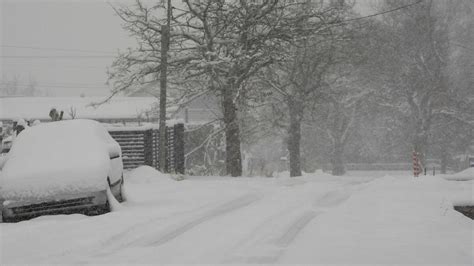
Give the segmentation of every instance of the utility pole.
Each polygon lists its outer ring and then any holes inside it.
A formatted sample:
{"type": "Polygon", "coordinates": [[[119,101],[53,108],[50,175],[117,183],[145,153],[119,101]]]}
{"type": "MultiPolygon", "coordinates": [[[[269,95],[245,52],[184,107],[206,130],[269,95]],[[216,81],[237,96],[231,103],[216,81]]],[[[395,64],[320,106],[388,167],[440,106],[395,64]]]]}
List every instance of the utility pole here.
{"type": "Polygon", "coordinates": [[[159,118],[160,118],[159,125],[160,125],[159,130],[160,135],[159,138],[159,165],[160,171],[164,173],[166,170],[166,157],[167,151],[166,128],[166,109],[167,87],[167,64],[168,66],[167,54],[169,49],[170,39],[170,24],[172,8],[171,5],[171,0],[167,0],[167,20],[166,25],[162,25],[161,28],[162,35],[161,42],[161,60],[160,83],[160,99],[159,108],[160,113],[159,118]]]}

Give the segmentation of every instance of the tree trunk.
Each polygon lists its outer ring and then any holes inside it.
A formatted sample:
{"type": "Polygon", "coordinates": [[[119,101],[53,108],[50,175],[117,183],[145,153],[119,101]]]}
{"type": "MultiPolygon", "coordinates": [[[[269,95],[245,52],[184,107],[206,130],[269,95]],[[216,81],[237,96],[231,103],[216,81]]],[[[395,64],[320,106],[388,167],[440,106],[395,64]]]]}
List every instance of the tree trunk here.
{"type": "Polygon", "coordinates": [[[234,177],[241,176],[242,174],[242,167],[240,145],[241,144],[239,130],[239,125],[237,119],[237,108],[232,95],[232,91],[231,86],[223,90],[223,111],[225,128],[226,148],[226,172],[234,177]]]}
{"type": "Polygon", "coordinates": [[[344,116],[343,111],[341,107],[338,103],[334,103],[334,112],[332,132],[333,148],[331,161],[332,167],[332,175],[337,176],[341,176],[345,174],[345,170],[343,158],[344,154],[344,146],[347,139],[347,132],[349,126],[350,126],[347,120],[344,116]]]}
{"type": "Polygon", "coordinates": [[[290,172],[290,177],[302,176],[301,167],[300,147],[301,133],[301,110],[300,112],[301,107],[293,103],[293,101],[289,101],[290,124],[288,130],[288,142],[287,142],[289,154],[290,172]]]}
{"type": "Polygon", "coordinates": [[[332,164],[333,166],[332,175],[337,176],[341,176],[345,174],[345,170],[343,158],[344,152],[344,146],[343,142],[339,139],[336,139],[334,143],[334,148],[333,153],[332,164]]]}
{"type": "Polygon", "coordinates": [[[413,142],[413,146],[414,150],[418,155],[418,159],[420,163],[422,168],[422,173],[426,166],[425,164],[427,136],[421,131],[416,130],[418,131],[414,138],[413,142]]]}
{"type": "Polygon", "coordinates": [[[447,170],[448,158],[447,145],[443,144],[442,146],[441,155],[441,170],[440,168],[441,174],[446,174],[447,170]]]}

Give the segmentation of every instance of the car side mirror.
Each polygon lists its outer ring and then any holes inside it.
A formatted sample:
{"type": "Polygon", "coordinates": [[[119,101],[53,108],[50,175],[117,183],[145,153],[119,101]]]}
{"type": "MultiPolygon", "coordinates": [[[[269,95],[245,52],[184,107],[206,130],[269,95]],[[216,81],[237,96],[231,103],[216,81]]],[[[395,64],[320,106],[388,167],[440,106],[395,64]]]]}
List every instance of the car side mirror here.
{"type": "Polygon", "coordinates": [[[3,168],[6,163],[8,159],[8,155],[0,155],[0,169],[4,169],[3,168]]]}
{"type": "Polygon", "coordinates": [[[108,151],[110,159],[115,159],[120,157],[121,153],[120,147],[116,145],[109,145],[108,147],[108,151]]]}

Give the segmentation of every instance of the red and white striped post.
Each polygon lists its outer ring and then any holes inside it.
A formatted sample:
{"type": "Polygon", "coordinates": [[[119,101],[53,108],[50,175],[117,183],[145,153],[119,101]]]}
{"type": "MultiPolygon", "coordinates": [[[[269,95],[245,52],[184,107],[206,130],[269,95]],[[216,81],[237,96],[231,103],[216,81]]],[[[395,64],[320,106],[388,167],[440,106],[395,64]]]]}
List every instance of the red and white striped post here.
{"type": "Polygon", "coordinates": [[[414,177],[418,177],[420,175],[421,171],[421,167],[420,162],[418,157],[418,153],[415,151],[413,151],[412,160],[413,158],[413,171],[414,177]]]}

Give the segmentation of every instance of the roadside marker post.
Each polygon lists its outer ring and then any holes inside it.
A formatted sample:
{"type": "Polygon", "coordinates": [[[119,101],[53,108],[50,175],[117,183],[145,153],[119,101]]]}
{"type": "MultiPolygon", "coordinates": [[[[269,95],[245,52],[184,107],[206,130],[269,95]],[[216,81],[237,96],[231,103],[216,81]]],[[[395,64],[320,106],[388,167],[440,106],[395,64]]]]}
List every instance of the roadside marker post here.
{"type": "Polygon", "coordinates": [[[412,157],[413,161],[413,171],[414,177],[418,177],[420,175],[421,171],[421,166],[419,161],[418,154],[416,151],[413,151],[412,157]]]}

